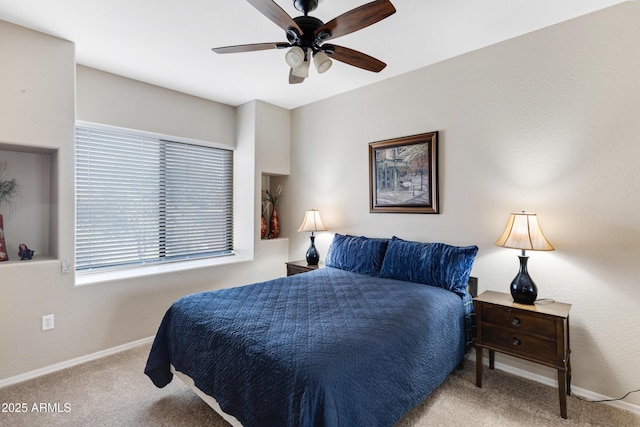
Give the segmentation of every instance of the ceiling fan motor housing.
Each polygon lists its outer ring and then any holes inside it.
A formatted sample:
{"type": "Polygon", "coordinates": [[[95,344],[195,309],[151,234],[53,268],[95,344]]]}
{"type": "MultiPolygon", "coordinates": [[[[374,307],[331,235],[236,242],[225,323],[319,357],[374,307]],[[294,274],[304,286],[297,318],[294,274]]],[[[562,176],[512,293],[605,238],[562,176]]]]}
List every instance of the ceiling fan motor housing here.
{"type": "Polygon", "coordinates": [[[310,48],[315,52],[320,48],[319,43],[321,39],[315,35],[315,31],[323,25],[322,21],[314,17],[308,16],[301,16],[293,18],[293,19],[303,32],[300,36],[296,31],[290,30],[287,31],[287,38],[291,44],[302,47],[305,51],[310,48]]]}

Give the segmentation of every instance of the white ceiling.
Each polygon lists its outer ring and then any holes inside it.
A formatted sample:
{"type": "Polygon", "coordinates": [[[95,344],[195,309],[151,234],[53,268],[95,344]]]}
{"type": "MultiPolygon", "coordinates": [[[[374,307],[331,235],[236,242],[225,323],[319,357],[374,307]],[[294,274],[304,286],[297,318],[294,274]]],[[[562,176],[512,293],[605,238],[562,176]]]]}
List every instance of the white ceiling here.
{"type": "MultiPolygon", "coordinates": [[[[386,19],[352,34],[330,41],[335,44],[358,50],[384,61],[389,65],[377,75],[336,61],[330,70],[319,76],[313,68],[306,82],[296,85],[288,85],[288,67],[284,61],[284,49],[220,55],[212,52],[212,47],[251,43],[287,41],[283,31],[244,0],[0,0],[0,19],[72,41],[76,44],[77,62],[87,66],[234,106],[257,99],[287,108],[293,108],[420,68],[486,46],[619,3],[624,0],[391,0],[398,12],[386,19]]],[[[326,22],[347,11],[366,3],[369,0],[320,0],[318,8],[310,14],[326,22]]],[[[301,14],[294,9],[292,0],[276,0],[292,18],[301,14]]]]}

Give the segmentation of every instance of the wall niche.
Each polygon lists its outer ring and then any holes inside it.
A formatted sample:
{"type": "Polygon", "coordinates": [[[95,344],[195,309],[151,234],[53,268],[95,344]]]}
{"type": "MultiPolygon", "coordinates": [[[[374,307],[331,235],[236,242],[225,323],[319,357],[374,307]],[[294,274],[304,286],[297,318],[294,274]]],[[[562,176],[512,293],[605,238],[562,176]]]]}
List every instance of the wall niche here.
{"type": "Polygon", "coordinates": [[[57,182],[53,176],[57,168],[57,150],[0,143],[0,163],[6,162],[4,180],[15,179],[20,188],[20,192],[13,202],[13,208],[4,203],[0,207],[0,211],[4,219],[4,235],[9,261],[0,262],[0,269],[4,265],[18,263],[27,263],[55,259],[58,255],[53,243],[57,241],[57,222],[52,219],[57,217],[52,210],[57,208],[56,200],[52,200],[52,196],[57,193],[52,187],[57,182]],[[20,261],[18,254],[20,243],[24,243],[35,253],[32,260],[20,261]]]}
{"type": "MultiPolygon", "coordinates": [[[[277,211],[280,223],[280,232],[278,238],[287,237],[283,235],[282,224],[284,219],[286,222],[286,215],[283,219],[283,213],[285,211],[287,183],[288,176],[286,175],[272,174],[262,173],[261,190],[261,201],[267,189],[273,194],[277,193],[279,185],[282,188],[280,197],[278,200],[276,209],[277,211]]],[[[259,227],[261,238],[263,240],[269,240],[273,238],[270,235],[270,218],[272,211],[272,206],[262,201],[261,206],[261,215],[266,221],[266,234],[262,237],[262,228],[259,227]]]]}

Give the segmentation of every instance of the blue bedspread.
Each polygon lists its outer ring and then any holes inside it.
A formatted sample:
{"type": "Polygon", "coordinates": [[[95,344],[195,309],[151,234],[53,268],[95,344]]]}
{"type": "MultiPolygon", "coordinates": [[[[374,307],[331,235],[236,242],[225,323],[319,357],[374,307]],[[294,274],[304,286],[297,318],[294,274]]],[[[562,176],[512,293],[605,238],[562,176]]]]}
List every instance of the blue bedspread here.
{"type": "Polygon", "coordinates": [[[224,411],[234,416],[245,426],[390,426],[437,387],[462,359],[465,351],[464,301],[458,294],[436,287],[362,275],[328,267],[310,272],[246,286],[190,295],[177,300],[167,312],[160,326],[144,371],[159,388],[171,382],[170,364],[193,379],[198,388],[216,399],[224,411]]]}

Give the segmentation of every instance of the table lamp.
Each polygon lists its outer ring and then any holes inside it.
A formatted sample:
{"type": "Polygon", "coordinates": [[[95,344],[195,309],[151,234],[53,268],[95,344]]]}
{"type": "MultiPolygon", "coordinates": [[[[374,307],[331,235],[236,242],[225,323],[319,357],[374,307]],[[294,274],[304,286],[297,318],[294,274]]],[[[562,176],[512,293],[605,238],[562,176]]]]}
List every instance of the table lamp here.
{"type": "Polygon", "coordinates": [[[528,213],[524,212],[514,212],[510,214],[506,228],[495,244],[498,246],[522,250],[522,254],[519,255],[520,263],[520,268],[518,274],[513,280],[510,286],[510,290],[514,301],[521,304],[533,305],[536,299],[538,291],[535,284],[529,275],[527,269],[527,261],[526,250],[543,251],[551,251],[555,249],[545,237],[542,232],[539,225],[536,213],[528,213]]]}
{"type": "Polygon", "coordinates": [[[303,221],[298,231],[304,231],[311,232],[311,244],[306,254],[306,258],[308,265],[318,265],[319,259],[319,255],[315,247],[314,241],[315,239],[314,232],[319,231],[328,231],[322,222],[318,209],[306,210],[303,221]]]}

